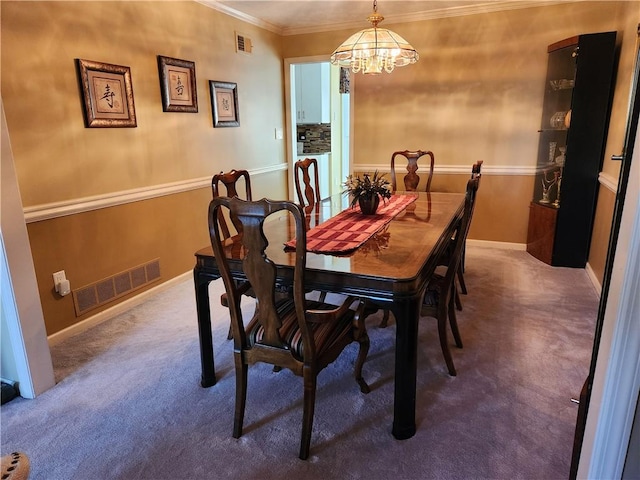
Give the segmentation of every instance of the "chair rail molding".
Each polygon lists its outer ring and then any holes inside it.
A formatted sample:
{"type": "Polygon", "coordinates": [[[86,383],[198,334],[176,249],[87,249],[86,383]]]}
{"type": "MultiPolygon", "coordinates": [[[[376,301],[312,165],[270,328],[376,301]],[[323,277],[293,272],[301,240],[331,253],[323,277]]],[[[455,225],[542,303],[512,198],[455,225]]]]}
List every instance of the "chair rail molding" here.
{"type": "MultiPolygon", "coordinates": [[[[121,191],[98,195],[32,206],[24,208],[24,215],[27,224],[90,211],[130,203],[156,198],[161,196],[170,195],[203,188],[210,188],[212,175],[182,181],[121,191]]],[[[249,170],[250,175],[254,176],[288,169],[288,165],[285,163],[249,170]]]]}
{"type": "Polygon", "coordinates": [[[617,193],[618,184],[618,180],[612,176],[604,172],[600,172],[598,178],[599,183],[609,190],[615,194],[617,193]]]}
{"type": "MultiPolygon", "coordinates": [[[[532,176],[536,174],[536,166],[520,166],[498,165],[487,165],[485,162],[482,167],[482,174],[491,175],[517,175],[532,176]]],[[[434,168],[434,174],[460,174],[469,175],[471,171],[470,165],[438,165],[437,162],[434,168]]],[[[363,164],[355,163],[352,170],[357,172],[368,171],[375,171],[390,172],[390,165],[384,164],[363,164]]],[[[400,169],[396,166],[396,170],[400,169]]]]}

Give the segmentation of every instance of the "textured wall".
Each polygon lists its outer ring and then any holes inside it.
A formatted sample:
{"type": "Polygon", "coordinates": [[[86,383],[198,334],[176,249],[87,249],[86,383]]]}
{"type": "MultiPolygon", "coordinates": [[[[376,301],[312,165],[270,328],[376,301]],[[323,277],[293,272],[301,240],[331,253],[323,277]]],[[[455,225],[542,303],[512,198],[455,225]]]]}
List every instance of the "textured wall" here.
{"type": "MultiPolygon", "coordinates": [[[[284,141],[275,139],[274,128],[284,128],[284,104],[280,37],[193,2],[2,2],[1,7],[2,57],[2,94],[23,205],[27,208],[65,201],[77,203],[96,195],[118,195],[127,190],[141,189],[206,177],[230,168],[266,169],[286,163],[284,141]],[[134,128],[85,128],[74,58],[130,66],[138,125],[134,128]],[[199,113],[163,113],[156,55],[195,61],[199,113]],[[237,82],[238,86],[240,128],[213,128],[208,80],[237,82]],[[234,30],[251,37],[254,47],[252,56],[235,53],[234,30]]],[[[47,330],[50,335],[85,318],[76,318],[71,295],[61,298],[53,292],[52,272],[64,269],[74,289],[159,257],[163,281],[188,271],[194,264],[193,252],[208,242],[206,215],[211,190],[206,187],[193,191],[31,223],[28,228],[47,330]]],[[[284,198],[288,197],[286,169],[259,176],[269,188],[254,188],[254,194],[284,198]]]]}
{"type": "MultiPolygon", "coordinates": [[[[355,167],[359,164],[388,166],[392,151],[404,149],[430,149],[435,153],[437,166],[469,165],[479,159],[484,160],[485,175],[488,169],[533,168],[536,162],[538,136],[547,63],[547,45],[578,34],[617,31],[620,56],[609,134],[602,171],[616,181],[620,165],[609,160],[611,154],[620,152],[624,138],[630,83],[635,58],[636,28],[640,18],[640,2],[568,2],[562,4],[399,24],[382,24],[409,40],[421,56],[417,64],[394,71],[391,75],[368,76],[354,75],[351,82],[355,105],[353,141],[355,167]]],[[[533,181],[518,175],[484,176],[470,238],[525,243],[533,181]]],[[[352,29],[339,32],[321,33],[284,37],[284,58],[328,54],[352,33],[352,29]]],[[[607,249],[606,235],[600,234],[593,238],[591,251],[596,264],[601,264],[607,249]]],[[[595,230],[610,230],[611,205],[599,209],[595,230]]],[[[438,189],[435,178],[432,188],[438,189]]],[[[379,10],[384,15],[384,5],[379,10]]]]}
{"type": "MultiPolygon", "coordinates": [[[[274,128],[284,128],[283,58],[329,54],[353,30],[281,37],[191,2],[5,2],[1,2],[2,93],[23,203],[26,208],[194,179],[232,168],[262,169],[286,163],[284,141],[274,139],[274,128]],[[75,57],[131,67],[138,128],[85,129],[75,67],[75,57]],[[162,55],[196,61],[199,114],[162,113],[156,56],[162,55]],[[213,129],[207,80],[238,82],[241,128],[213,129]],[[255,46],[251,57],[234,53],[234,29],[250,36],[255,46]]],[[[401,148],[432,148],[439,165],[466,165],[483,158],[486,168],[529,168],[535,165],[548,44],[575,34],[617,30],[621,54],[603,173],[617,179],[618,165],[607,159],[622,147],[640,4],[636,2],[582,2],[387,26],[409,39],[422,55],[419,63],[388,75],[354,78],[354,164],[388,164],[391,151],[401,148]]],[[[207,241],[204,213],[209,192],[204,188],[169,199],[146,200],[135,206],[119,206],[28,225],[48,334],[77,323],[69,297],[61,299],[52,294],[51,273],[64,268],[73,286],[81,286],[160,256],[164,280],[189,270],[193,264],[193,251],[207,241]],[[131,232],[147,227],[151,233],[138,235],[131,232]]],[[[520,175],[485,175],[470,236],[478,239],[524,243],[533,178],[520,175]]],[[[612,201],[598,207],[592,247],[593,262],[598,276],[606,251],[612,201]]],[[[287,196],[286,170],[262,177],[256,195],[287,196]]],[[[464,180],[460,174],[434,179],[434,189],[463,188],[464,180]]]]}

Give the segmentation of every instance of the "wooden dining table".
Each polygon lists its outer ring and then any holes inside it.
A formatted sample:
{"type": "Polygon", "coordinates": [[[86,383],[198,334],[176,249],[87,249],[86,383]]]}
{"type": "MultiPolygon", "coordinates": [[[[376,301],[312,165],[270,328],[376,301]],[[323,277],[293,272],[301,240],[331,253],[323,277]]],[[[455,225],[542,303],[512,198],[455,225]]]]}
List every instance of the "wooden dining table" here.
{"type": "MultiPolygon", "coordinates": [[[[445,249],[463,212],[464,194],[452,193],[420,192],[416,201],[409,205],[361,246],[351,252],[335,255],[307,253],[305,285],[310,291],[325,291],[356,296],[367,299],[380,308],[390,309],[396,320],[394,406],[392,433],[396,439],[410,439],[415,433],[418,320],[420,316],[421,304],[429,279],[436,268],[438,258],[445,249]]],[[[194,275],[202,370],[201,385],[208,388],[216,383],[210,309],[209,283],[220,277],[211,245],[196,252],[194,275]]],[[[293,237],[292,225],[285,218],[265,223],[265,231],[270,237],[268,254],[277,264],[277,282],[281,285],[290,284],[293,277],[294,253],[284,249],[283,245],[293,237]]],[[[335,216],[348,207],[347,199],[340,195],[334,195],[320,204],[308,217],[311,228],[335,216]]],[[[240,267],[234,274],[240,280],[244,279],[240,267]]]]}

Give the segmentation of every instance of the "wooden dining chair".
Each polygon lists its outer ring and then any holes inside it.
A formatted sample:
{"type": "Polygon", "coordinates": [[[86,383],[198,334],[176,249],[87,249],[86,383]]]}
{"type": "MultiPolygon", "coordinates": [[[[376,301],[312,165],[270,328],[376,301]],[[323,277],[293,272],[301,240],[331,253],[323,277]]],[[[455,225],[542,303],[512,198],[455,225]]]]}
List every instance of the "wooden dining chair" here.
{"type": "MultiPolygon", "coordinates": [[[[466,250],[466,242],[471,222],[471,218],[465,234],[462,255],[460,265],[457,273],[457,277],[461,293],[467,295],[467,289],[464,277],[466,250]]],[[[484,160],[479,160],[474,164],[472,166],[471,179],[478,178],[478,190],[480,185],[481,175],[481,168],[484,160]]],[[[462,304],[458,293],[456,296],[456,305],[458,310],[462,310],[462,304]]],[[[472,206],[471,217],[472,219],[475,206],[475,195],[474,198],[474,203],[472,206]]]]}
{"type": "Polygon", "coordinates": [[[421,157],[426,155],[430,157],[429,171],[426,183],[425,192],[430,192],[431,184],[434,168],[434,154],[430,151],[422,151],[424,150],[412,151],[407,150],[403,151],[397,151],[392,154],[391,159],[391,184],[393,193],[397,190],[397,185],[395,167],[395,160],[396,156],[404,156],[408,163],[406,169],[408,173],[404,177],[404,187],[405,191],[417,191],[420,180],[420,176],[416,173],[418,169],[418,161],[421,157]]]}
{"type": "MultiPolygon", "coordinates": [[[[303,418],[299,457],[305,460],[309,454],[318,374],[338,357],[347,345],[353,342],[359,342],[359,351],[355,364],[355,377],[363,393],[369,393],[369,387],[362,377],[362,371],[369,347],[369,339],[364,324],[364,302],[350,296],[339,306],[308,300],[305,296],[306,252],[306,229],[302,207],[290,201],[273,201],[265,199],[253,202],[244,201],[238,198],[217,197],[211,201],[209,208],[209,230],[214,253],[226,290],[232,322],[236,378],[236,396],[233,437],[238,439],[242,434],[247,388],[248,366],[260,362],[289,369],[296,375],[303,377],[303,418]],[[283,298],[276,295],[276,262],[269,258],[267,249],[270,242],[263,228],[266,217],[283,212],[289,215],[295,227],[296,244],[293,277],[293,295],[283,298]],[[220,227],[220,208],[227,208],[242,225],[243,234],[237,237],[243,248],[234,250],[244,252],[242,258],[227,259],[231,247],[223,245],[225,238],[220,227]],[[231,262],[242,270],[256,295],[259,305],[246,328],[240,303],[242,293],[231,272],[231,262]],[[349,308],[357,303],[356,309],[349,308]]],[[[272,402],[274,398],[270,395],[260,401],[272,402]]]]}
{"type": "MultiPolygon", "coordinates": [[[[317,159],[313,158],[307,158],[297,161],[294,165],[294,181],[299,203],[304,209],[307,229],[310,228],[311,215],[316,214],[316,224],[319,218],[320,196],[319,177],[317,159]]],[[[320,291],[318,299],[322,302],[325,300],[327,292],[320,291]]]]}
{"type": "MultiPolygon", "coordinates": [[[[426,183],[425,192],[430,192],[431,184],[434,168],[434,154],[430,151],[422,151],[424,150],[412,151],[407,150],[403,151],[395,151],[391,157],[391,182],[392,192],[397,192],[397,184],[395,168],[395,160],[396,156],[404,156],[408,163],[406,168],[408,173],[404,177],[404,183],[405,191],[416,191],[419,184],[420,178],[417,174],[418,166],[418,159],[426,155],[430,157],[429,172],[426,183]]],[[[389,309],[384,309],[382,319],[379,326],[383,328],[387,326],[389,318],[389,309]]],[[[429,203],[429,213],[428,218],[430,218],[430,210],[431,206],[429,203]]],[[[370,307],[368,312],[376,311],[370,307]]]]}
{"type": "MultiPolygon", "coordinates": [[[[251,185],[250,176],[247,170],[237,170],[233,169],[228,172],[221,172],[212,177],[212,194],[213,198],[224,196],[230,197],[238,196],[242,198],[238,193],[238,185],[244,182],[244,190],[245,194],[243,198],[250,201],[252,200],[251,185]],[[225,188],[225,192],[221,192],[220,188],[223,184],[225,188]]],[[[220,211],[221,219],[220,217],[222,231],[227,239],[231,236],[230,230],[222,211],[220,211]]],[[[238,234],[241,227],[235,218],[229,217],[237,232],[238,234]]]]}
{"type": "Polygon", "coordinates": [[[320,195],[319,178],[317,159],[313,158],[305,158],[294,163],[294,181],[299,204],[303,207],[305,213],[309,213],[320,203],[321,199],[320,195]]]}
{"type": "MultiPolygon", "coordinates": [[[[232,197],[238,197],[239,185],[244,184],[244,199],[251,201],[252,197],[250,176],[247,170],[237,170],[233,169],[228,172],[221,172],[213,176],[211,184],[212,188],[212,196],[214,199],[221,196],[232,197]],[[224,190],[220,191],[222,186],[224,186],[224,190]]],[[[218,215],[221,230],[225,239],[229,238],[234,234],[242,232],[242,225],[233,215],[229,215],[229,219],[234,227],[235,233],[230,229],[225,216],[225,212],[219,210],[218,215]]],[[[221,299],[221,306],[228,307],[228,301],[227,294],[223,292],[221,299]]],[[[253,292],[245,285],[246,288],[245,293],[249,296],[254,297],[253,292]]],[[[230,324],[227,339],[232,339],[232,329],[230,324]]]]}
{"type": "Polygon", "coordinates": [[[447,333],[447,319],[457,347],[462,349],[463,345],[457,323],[455,302],[456,290],[455,278],[459,270],[466,235],[471,219],[479,182],[479,178],[468,179],[463,214],[456,228],[451,245],[452,249],[446,253],[446,269],[443,274],[438,272],[434,273],[429,282],[426,290],[421,309],[421,317],[429,316],[437,319],[439,339],[443,355],[450,375],[456,377],[456,371],[449,348],[447,333]]]}

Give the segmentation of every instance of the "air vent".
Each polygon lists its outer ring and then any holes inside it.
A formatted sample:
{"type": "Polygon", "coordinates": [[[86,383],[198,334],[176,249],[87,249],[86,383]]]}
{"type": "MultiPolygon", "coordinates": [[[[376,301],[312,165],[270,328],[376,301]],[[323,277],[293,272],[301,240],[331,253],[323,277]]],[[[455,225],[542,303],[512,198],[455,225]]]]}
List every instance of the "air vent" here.
{"type": "Polygon", "coordinates": [[[119,273],[73,291],[73,296],[76,316],[79,316],[102,305],[115,300],[120,297],[132,292],[158,280],[161,278],[159,262],[159,258],[119,273]]]}
{"type": "Polygon", "coordinates": [[[252,50],[252,43],[250,38],[243,34],[235,32],[236,40],[236,52],[244,53],[247,54],[251,54],[252,50]]]}

